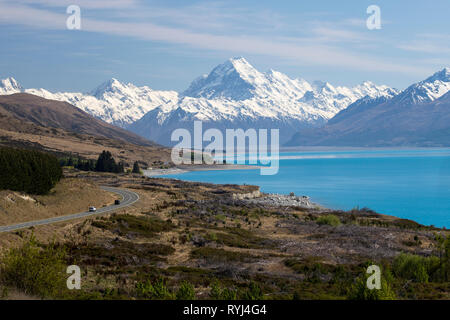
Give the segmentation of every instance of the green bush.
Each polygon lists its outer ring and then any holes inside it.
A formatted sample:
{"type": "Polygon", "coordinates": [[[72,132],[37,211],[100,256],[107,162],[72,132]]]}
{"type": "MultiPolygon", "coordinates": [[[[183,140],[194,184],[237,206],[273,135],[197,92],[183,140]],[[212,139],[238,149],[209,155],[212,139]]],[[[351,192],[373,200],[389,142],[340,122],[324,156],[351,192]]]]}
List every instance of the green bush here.
{"type": "Polygon", "coordinates": [[[246,300],[262,300],[263,298],[263,294],[262,290],[259,285],[252,281],[251,283],[250,281],[249,287],[245,290],[241,296],[241,299],[246,300]]]}
{"type": "Polygon", "coordinates": [[[395,300],[396,298],[395,292],[394,292],[389,283],[392,282],[392,276],[389,271],[383,271],[381,278],[381,289],[369,289],[367,286],[367,279],[371,276],[364,272],[364,275],[357,278],[355,283],[351,286],[348,298],[352,300],[395,300]]]}
{"type": "Polygon", "coordinates": [[[160,278],[162,279],[157,280],[153,285],[150,280],[143,282],[138,282],[136,285],[136,293],[138,297],[147,299],[158,300],[174,300],[174,295],[168,288],[165,283],[164,279],[160,278]]]}
{"type": "Polygon", "coordinates": [[[433,277],[439,273],[440,265],[440,261],[438,257],[430,256],[432,257],[423,257],[415,255],[402,253],[395,258],[392,265],[392,269],[395,276],[404,279],[411,280],[415,282],[422,283],[426,283],[433,277]]]}
{"type": "Polygon", "coordinates": [[[67,275],[65,273],[67,266],[65,262],[66,252],[63,247],[58,246],[54,244],[44,246],[38,243],[33,236],[21,247],[11,249],[5,252],[1,259],[0,268],[0,281],[3,285],[16,288],[22,291],[26,294],[34,295],[43,298],[60,298],[66,289],[66,279],[67,275]]]}
{"type": "Polygon", "coordinates": [[[335,227],[340,225],[341,223],[340,219],[337,216],[333,215],[327,215],[325,216],[320,216],[316,221],[318,224],[323,225],[328,225],[333,226],[335,227]]]}
{"type": "Polygon", "coordinates": [[[156,300],[195,300],[196,297],[194,287],[190,282],[183,281],[175,294],[168,288],[163,277],[158,279],[152,283],[149,279],[143,282],[138,282],[136,285],[136,295],[140,298],[156,300]]]}
{"type": "Polygon", "coordinates": [[[229,288],[222,288],[218,280],[215,280],[211,285],[210,297],[211,299],[220,300],[237,300],[237,291],[233,289],[229,288]]]}
{"type": "Polygon", "coordinates": [[[183,281],[180,286],[176,293],[176,299],[179,300],[195,300],[196,297],[194,288],[192,284],[186,281],[183,281]]]}
{"type": "Polygon", "coordinates": [[[21,191],[32,194],[45,194],[49,192],[62,177],[62,170],[56,157],[46,153],[35,151],[1,147],[0,150],[0,167],[2,171],[0,178],[0,189],[7,189],[17,191],[21,191]]]}

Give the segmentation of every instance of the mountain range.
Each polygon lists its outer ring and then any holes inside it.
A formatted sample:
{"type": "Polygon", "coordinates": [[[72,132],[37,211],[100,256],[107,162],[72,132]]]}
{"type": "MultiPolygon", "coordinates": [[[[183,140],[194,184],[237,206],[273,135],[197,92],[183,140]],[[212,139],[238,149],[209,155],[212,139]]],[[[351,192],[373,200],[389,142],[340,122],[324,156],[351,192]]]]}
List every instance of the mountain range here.
{"type": "Polygon", "coordinates": [[[230,59],[214,68],[210,73],[195,79],[187,89],[180,93],[173,91],[157,91],[145,86],[139,87],[132,84],[125,84],[115,79],[111,79],[88,93],[50,92],[44,89],[23,89],[17,81],[10,77],[0,83],[0,95],[18,92],[25,92],[49,99],[69,102],[86,112],[109,123],[126,128],[142,136],[162,144],[169,145],[171,132],[177,128],[191,128],[193,120],[202,120],[205,128],[212,127],[221,129],[230,128],[280,128],[280,139],[282,143],[286,141],[301,128],[321,125],[353,102],[365,96],[375,97],[396,95],[397,91],[386,86],[378,86],[368,81],[352,88],[339,86],[335,87],[326,82],[309,83],[302,79],[291,79],[284,74],[273,70],[263,73],[258,71],[242,57],[230,59]]]}
{"type": "Polygon", "coordinates": [[[447,131],[446,124],[437,120],[446,118],[446,93],[450,90],[449,69],[446,68],[402,91],[367,81],[353,87],[334,86],[327,82],[317,81],[310,83],[302,79],[292,79],[282,73],[272,70],[260,72],[243,58],[231,58],[214,68],[211,72],[195,79],[186,90],[179,93],[174,91],[158,91],[145,86],[139,87],[130,83],[126,84],[114,79],[107,81],[88,93],[50,92],[44,89],[24,89],[13,77],[0,81],[0,94],[24,92],[54,100],[65,101],[108,123],[125,128],[141,136],[165,145],[173,145],[170,139],[171,133],[178,128],[192,129],[194,120],[202,120],[204,129],[212,127],[222,130],[229,128],[280,129],[280,142],[291,146],[302,145],[347,145],[351,146],[388,145],[441,145],[447,131]],[[437,142],[434,137],[444,134],[437,142]],[[411,137],[426,135],[425,139],[411,137]],[[441,132],[434,135],[434,130],[441,132]]]}
{"type": "Polygon", "coordinates": [[[355,102],[329,120],[327,124],[320,128],[302,129],[286,144],[294,147],[300,145],[307,146],[450,146],[450,68],[445,68],[426,79],[410,86],[400,93],[392,97],[382,97],[374,98],[366,97],[355,102]]]}

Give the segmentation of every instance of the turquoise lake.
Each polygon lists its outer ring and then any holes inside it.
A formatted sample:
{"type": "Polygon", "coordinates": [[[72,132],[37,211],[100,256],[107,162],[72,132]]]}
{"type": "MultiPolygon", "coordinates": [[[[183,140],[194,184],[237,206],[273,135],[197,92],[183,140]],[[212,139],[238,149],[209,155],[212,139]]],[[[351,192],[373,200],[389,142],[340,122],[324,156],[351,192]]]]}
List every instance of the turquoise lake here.
{"type": "Polygon", "coordinates": [[[165,176],[184,180],[217,183],[246,184],[259,185],[262,192],[287,194],[293,192],[297,195],[307,195],[313,201],[330,208],[348,210],[358,206],[371,208],[377,212],[414,220],[425,225],[434,225],[440,227],[450,227],[450,149],[426,149],[386,150],[336,150],[289,152],[280,153],[279,173],[271,176],[260,175],[260,170],[197,171],[165,176]]]}

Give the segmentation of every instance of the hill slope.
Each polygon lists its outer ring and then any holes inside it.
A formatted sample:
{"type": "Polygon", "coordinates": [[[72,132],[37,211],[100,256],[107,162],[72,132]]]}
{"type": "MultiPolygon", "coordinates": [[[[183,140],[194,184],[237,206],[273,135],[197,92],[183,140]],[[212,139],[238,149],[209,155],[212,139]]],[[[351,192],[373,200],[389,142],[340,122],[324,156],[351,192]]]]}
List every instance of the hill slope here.
{"type": "Polygon", "coordinates": [[[99,120],[66,102],[45,99],[40,97],[25,93],[16,93],[16,94],[0,96],[0,114],[7,116],[11,116],[16,119],[33,123],[39,126],[46,127],[59,128],[68,131],[100,137],[109,138],[144,146],[150,146],[155,144],[137,135],[99,120]]]}
{"type": "Polygon", "coordinates": [[[64,102],[52,101],[22,93],[8,96],[0,96],[0,145],[20,148],[40,150],[52,153],[58,156],[66,156],[70,155],[87,159],[96,159],[103,150],[109,150],[117,161],[122,161],[128,166],[132,166],[135,161],[139,161],[142,167],[160,167],[163,163],[170,164],[170,150],[161,146],[156,145],[125,130],[103,122],[64,102]]]}

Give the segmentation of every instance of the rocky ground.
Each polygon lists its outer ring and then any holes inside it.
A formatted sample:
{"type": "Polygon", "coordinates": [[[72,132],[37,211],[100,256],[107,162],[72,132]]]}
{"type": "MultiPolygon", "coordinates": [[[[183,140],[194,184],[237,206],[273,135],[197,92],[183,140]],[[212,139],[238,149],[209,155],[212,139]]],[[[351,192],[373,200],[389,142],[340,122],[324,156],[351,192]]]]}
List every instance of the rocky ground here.
{"type": "Polygon", "coordinates": [[[276,207],[297,207],[311,209],[317,209],[321,207],[319,204],[314,203],[310,200],[308,196],[283,195],[279,194],[265,194],[258,197],[251,199],[249,199],[249,203],[266,205],[276,207]]]}

